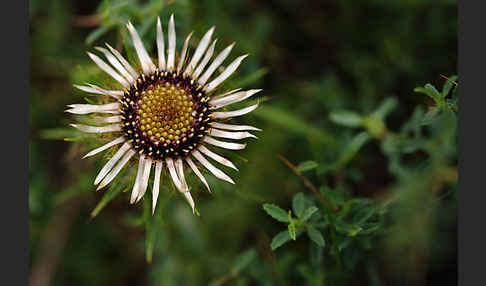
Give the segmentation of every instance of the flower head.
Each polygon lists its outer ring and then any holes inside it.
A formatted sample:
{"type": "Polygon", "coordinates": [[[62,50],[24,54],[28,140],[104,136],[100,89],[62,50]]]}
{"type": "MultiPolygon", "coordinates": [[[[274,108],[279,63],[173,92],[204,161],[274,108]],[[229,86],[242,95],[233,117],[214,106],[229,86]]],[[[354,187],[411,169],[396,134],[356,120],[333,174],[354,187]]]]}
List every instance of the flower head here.
{"type": "Polygon", "coordinates": [[[91,126],[76,124],[71,125],[87,133],[108,133],[117,134],[115,139],[83,156],[88,157],[113,147],[120,146],[100,171],[94,182],[98,190],[110,183],[130,160],[138,160],[138,168],[130,199],[131,204],[137,202],[145,195],[152,168],[154,173],[152,213],[155,209],[160,187],[162,169],[167,168],[174,185],[185,197],[194,212],[194,203],[185,179],[184,169],[191,169],[210,192],[209,186],[199,168],[203,167],[218,178],[234,184],[233,180],[217,167],[208,161],[208,157],[222,165],[238,170],[233,163],[208,148],[213,146],[226,149],[237,150],[245,148],[246,144],[223,141],[214,137],[237,140],[255,136],[248,132],[261,130],[251,126],[222,123],[218,121],[246,114],[254,110],[258,104],[234,111],[219,111],[224,107],[248,98],[261,90],[235,90],[219,94],[215,91],[238,67],[247,54],[239,57],[227,65],[219,75],[214,74],[232,50],[234,44],[225,48],[211,61],[217,40],[210,42],[215,27],[208,30],[202,38],[192,56],[188,59],[188,46],[192,33],[188,35],[184,43],[180,56],[176,59],[176,35],[173,14],[169,20],[168,33],[167,58],[163,31],[159,18],[157,24],[157,65],[153,62],[132,23],[127,24],[140,64],[140,68],[133,67],[119,52],[106,43],[107,48],[96,47],[106,57],[108,63],[93,53],[87,53],[95,63],[121,85],[121,90],[109,90],[90,84],[76,87],[86,92],[110,97],[115,101],[104,104],[73,104],[65,111],[75,114],[99,114],[96,118],[103,126],[91,126]]]}

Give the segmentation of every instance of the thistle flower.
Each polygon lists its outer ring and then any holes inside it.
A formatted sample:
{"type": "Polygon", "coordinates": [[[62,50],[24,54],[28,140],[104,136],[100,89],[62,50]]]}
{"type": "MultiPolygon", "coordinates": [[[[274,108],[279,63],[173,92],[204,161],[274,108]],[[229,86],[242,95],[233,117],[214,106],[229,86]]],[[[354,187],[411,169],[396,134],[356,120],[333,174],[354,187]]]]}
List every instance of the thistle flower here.
{"type": "Polygon", "coordinates": [[[129,22],[127,26],[140,63],[140,69],[133,66],[116,50],[106,43],[107,48],[95,47],[107,58],[108,64],[98,56],[88,52],[89,57],[105,72],[118,82],[122,88],[118,90],[108,90],[92,84],[82,86],[74,85],[79,89],[89,93],[110,97],[116,101],[105,104],[73,104],[65,111],[75,114],[85,114],[98,113],[97,120],[104,126],[91,126],[79,124],[70,125],[86,133],[114,133],[117,138],[83,156],[88,157],[113,147],[121,145],[100,171],[94,182],[98,190],[110,183],[130,160],[138,160],[138,168],[131,195],[130,203],[138,202],[145,194],[152,168],[154,169],[152,214],[155,209],[161,183],[161,172],[165,166],[177,190],[183,194],[194,212],[194,203],[185,179],[185,168],[192,170],[210,192],[210,188],[199,168],[203,167],[219,179],[235,184],[231,178],[207,159],[209,158],[225,166],[238,170],[232,162],[207,147],[215,147],[233,150],[245,149],[246,144],[223,141],[214,137],[238,140],[256,136],[246,131],[259,131],[260,129],[251,126],[222,123],[218,121],[246,114],[257,108],[258,104],[232,111],[220,111],[223,107],[245,100],[261,90],[243,91],[239,89],[219,94],[215,91],[238,67],[246,55],[238,57],[228,65],[218,75],[214,74],[232,50],[234,43],[224,49],[211,61],[215,49],[216,39],[210,44],[215,27],[210,28],[203,36],[190,60],[186,58],[188,54],[188,46],[192,33],[187,36],[180,55],[176,61],[176,36],[174,18],[172,14],[168,27],[168,39],[167,58],[163,31],[159,18],[157,22],[157,36],[156,40],[158,61],[157,66],[150,57],[133,25],[129,22]]]}

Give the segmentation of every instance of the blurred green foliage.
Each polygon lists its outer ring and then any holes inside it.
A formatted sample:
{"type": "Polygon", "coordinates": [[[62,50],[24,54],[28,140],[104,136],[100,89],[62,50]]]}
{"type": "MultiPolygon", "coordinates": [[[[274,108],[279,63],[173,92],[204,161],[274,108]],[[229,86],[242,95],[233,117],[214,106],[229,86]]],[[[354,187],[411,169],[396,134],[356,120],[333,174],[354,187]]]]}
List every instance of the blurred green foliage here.
{"type": "Polygon", "coordinates": [[[457,76],[457,4],[454,0],[419,1],[415,0],[271,1],[115,1],[92,1],[30,0],[30,98],[29,107],[30,139],[29,180],[31,285],[454,285],[457,279],[456,235],[457,231],[457,76]],[[79,160],[86,151],[99,145],[91,135],[82,135],[67,126],[74,120],[63,112],[66,105],[91,100],[71,86],[86,82],[110,86],[110,81],[89,59],[85,52],[105,43],[124,49],[131,62],[137,62],[125,25],[130,20],[138,29],[146,46],[155,51],[155,22],[158,15],[166,26],[171,13],[175,13],[178,47],[182,46],[183,37],[194,29],[193,48],[206,30],[216,24],[217,50],[235,41],[236,45],[228,61],[242,54],[251,54],[223,88],[262,88],[259,109],[238,121],[260,127],[264,131],[241,152],[224,154],[235,162],[241,172],[227,171],[237,181],[234,187],[207,175],[213,191],[210,196],[194,176],[189,178],[200,215],[194,217],[185,202],[165,180],[154,217],[150,213],[150,193],[137,205],[129,205],[129,187],[135,170],[127,168],[118,183],[101,192],[94,192],[93,179],[110,152],[92,159],[79,160]]]}

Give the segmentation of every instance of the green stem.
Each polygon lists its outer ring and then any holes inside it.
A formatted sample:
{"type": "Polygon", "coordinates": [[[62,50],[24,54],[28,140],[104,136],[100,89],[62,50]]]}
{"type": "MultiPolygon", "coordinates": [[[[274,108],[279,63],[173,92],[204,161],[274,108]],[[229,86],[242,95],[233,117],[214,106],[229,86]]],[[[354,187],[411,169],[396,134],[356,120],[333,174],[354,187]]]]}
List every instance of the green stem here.
{"type": "Polygon", "coordinates": [[[336,229],[335,225],[334,224],[332,216],[328,213],[326,215],[329,220],[330,224],[330,228],[332,244],[332,248],[337,262],[338,268],[341,272],[342,268],[342,262],[338,246],[337,242],[336,229]]]}
{"type": "Polygon", "coordinates": [[[342,270],[342,265],[341,258],[338,247],[337,243],[336,230],[335,225],[332,218],[332,212],[336,211],[337,207],[329,200],[323,196],[311,182],[304,176],[298,170],[293,164],[284,157],[282,155],[278,155],[279,159],[291,169],[297,175],[303,180],[305,186],[315,194],[318,199],[322,202],[324,210],[324,215],[328,217],[330,224],[332,246],[335,256],[339,270],[342,270]]]}

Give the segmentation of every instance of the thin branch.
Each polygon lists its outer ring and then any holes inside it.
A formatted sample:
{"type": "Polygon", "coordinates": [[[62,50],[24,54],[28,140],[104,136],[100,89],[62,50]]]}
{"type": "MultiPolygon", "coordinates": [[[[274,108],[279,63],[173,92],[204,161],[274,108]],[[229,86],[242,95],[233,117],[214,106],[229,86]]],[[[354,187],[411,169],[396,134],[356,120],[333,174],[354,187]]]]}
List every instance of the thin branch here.
{"type": "Polygon", "coordinates": [[[322,201],[324,205],[324,209],[323,211],[329,220],[330,224],[330,229],[332,244],[332,246],[338,267],[340,269],[342,269],[342,261],[337,242],[336,226],[335,226],[331,212],[334,212],[338,210],[338,207],[333,204],[333,203],[323,196],[311,182],[304,176],[302,174],[294,165],[283,156],[279,154],[278,156],[280,160],[284,162],[291,170],[303,180],[305,186],[313,192],[322,201]]]}
{"type": "Polygon", "coordinates": [[[297,169],[295,165],[294,165],[284,157],[282,155],[278,154],[278,158],[286,165],[298,176],[302,179],[305,186],[314,193],[315,193],[318,198],[327,206],[332,210],[335,211],[338,209],[335,205],[321,194],[312,182],[311,182],[297,169]]]}

